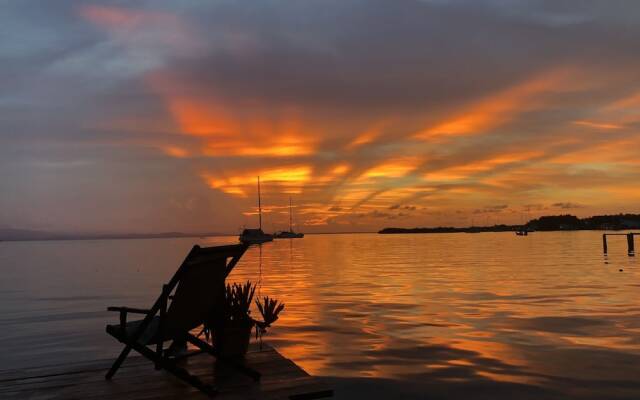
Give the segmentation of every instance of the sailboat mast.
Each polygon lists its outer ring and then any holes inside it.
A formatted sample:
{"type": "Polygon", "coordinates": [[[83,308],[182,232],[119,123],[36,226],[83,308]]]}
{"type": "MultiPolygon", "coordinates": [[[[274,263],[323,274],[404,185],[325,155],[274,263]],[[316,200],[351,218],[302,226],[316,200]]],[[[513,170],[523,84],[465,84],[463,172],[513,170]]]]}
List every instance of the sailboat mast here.
{"type": "Polygon", "coordinates": [[[262,222],[261,207],[261,203],[260,184],[260,178],[258,175],[258,199],[259,217],[259,228],[262,229],[262,222]]]}
{"type": "Polygon", "coordinates": [[[289,197],[290,215],[290,227],[289,232],[293,232],[292,227],[292,212],[291,197],[289,197]]]}

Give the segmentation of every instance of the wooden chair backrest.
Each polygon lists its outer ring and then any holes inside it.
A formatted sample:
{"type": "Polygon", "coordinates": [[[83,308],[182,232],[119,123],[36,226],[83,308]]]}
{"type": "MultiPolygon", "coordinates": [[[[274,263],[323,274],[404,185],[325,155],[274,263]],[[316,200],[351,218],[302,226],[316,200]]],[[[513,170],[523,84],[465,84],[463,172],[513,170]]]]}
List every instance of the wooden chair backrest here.
{"type": "Polygon", "coordinates": [[[225,298],[225,279],[232,266],[227,263],[228,258],[241,256],[246,248],[242,246],[222,246],[207,248],[195,248],[186,259],[177,275],[178,281],[176,289],[163,322],[164,339],[171,339],[179,336],[199,326],[206,319],[218,312],[222,312],[225,298]]]}

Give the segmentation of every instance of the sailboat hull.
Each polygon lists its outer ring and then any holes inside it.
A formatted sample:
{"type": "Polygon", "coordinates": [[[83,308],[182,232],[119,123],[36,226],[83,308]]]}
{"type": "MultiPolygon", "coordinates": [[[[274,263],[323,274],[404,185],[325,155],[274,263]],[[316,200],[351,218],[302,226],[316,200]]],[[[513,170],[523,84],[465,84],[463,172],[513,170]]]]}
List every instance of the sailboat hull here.
{"type": "Polygon", "coordinates": [[[292,210],[291,197],[289,197],[289,231],[284,231],[278,232],[274,234],[274,237],[278,239],[284,239],[303,238],[305,234],[301,233],[298,233],[294,232],[292,227],[293,225],[292,210]]]}
{"type": "Polygon", "coordinates": [[[241,236],[239,239],[243,244],[259,244],[273,241],[273,237],[253,238],[246,238],[241,236]]]}
{"type": "Polygon", "coordinates": [[[274,235],[276,239],[285,239],[300,238],[304,238],[304,234],[302,233],[298,233],[287,231],[283,231],[285,232],[279,232],[274,235]]]}
{"type": "Polygon", "coordinates": [[[239,237],[240,242],[247,244],[258,244],[273,241],[273,235],[268,234],[264,233],[261,229],[245,229],[239,237]]]}

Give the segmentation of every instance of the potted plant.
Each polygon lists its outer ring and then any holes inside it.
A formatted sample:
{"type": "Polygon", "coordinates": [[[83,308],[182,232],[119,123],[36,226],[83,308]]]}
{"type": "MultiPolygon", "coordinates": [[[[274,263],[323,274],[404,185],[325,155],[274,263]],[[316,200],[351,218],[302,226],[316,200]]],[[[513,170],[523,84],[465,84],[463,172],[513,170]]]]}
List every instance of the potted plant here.
{"type": "Polygon", "coordinates": [[[255,303],[262,317],[262,321],[254,321],[256,326],[256,338],[260,340],[260,347],[262,347],[262,336],[266,333],[266,329],[272,325],[279,317],[280,312],[284,309],[284,303],[283,303],[276,299],[269,298],[268,296],[264,296],[261,300],[259,298],[255,303]]]}
{"type": "Polygon", "coordinates": [[[284,309],[284,304],[267,296],[256,300],[255,303],[262,317],[261,321],[251,317],[251,305],[254,298],[256,286],[249,281],[244,284],[235,283],[226,285],[224,306],[221,314],[215,315],[205,322],[205,332],[208,338],[213,332],[214,343],[222,356],[235,358],[244,356],[248,349],[252,329],[256,327],[256,337],[261,339],[267,328],[277,320],[280,312],[284,309]]]}

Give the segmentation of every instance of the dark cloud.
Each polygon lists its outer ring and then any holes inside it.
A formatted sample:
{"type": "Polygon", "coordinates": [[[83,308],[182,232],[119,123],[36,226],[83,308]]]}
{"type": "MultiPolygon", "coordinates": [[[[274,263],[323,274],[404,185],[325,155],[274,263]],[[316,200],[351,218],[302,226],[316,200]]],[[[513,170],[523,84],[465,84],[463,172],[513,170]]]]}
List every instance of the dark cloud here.
{"type": "Polygon", "coordinates": [[[560,202],[550,205],[553,207],[563,209],[571,209],[584,208],[585,206],[581,204],[569,202],[560,202]]]}
{"type": "Polygon", "coordinates": [[[522,206],[523,209],[528,212],[533,211],[540,211],[548,209],[546,208],[548,207],[543,204],[526,204],[522,206]]]}
{"type": "MultiPolygon", "coordinates": [[[[215,90],[229,100],[265,98],[271,103],[295,103],[303,106],[375,113],[381,109],[402,111],[433,108],[451,101],[460,102],[510,84],[563,58],[578,60],[593,56],[592,62],[603,51],[614,57],[630,57],[624,45],[635,39],[626,28],[603,27],[591,7],[575,7],[574,14],[584,16],[579,24],[545,24],[534,18],[523,18],[528,13],[560,19],[567,11],[555,11],[545,4],[538,10],[520,5],[510,7],[514,12],[496,12],[491,3],[450,4],[415,1],[398,2],[384,1],[346,1],[342,2],[292,2],[283,7],[277,2],[263,2],[259,6],[240,3],[200,11],[198,17],[208,26],[212,41],[221,33],[235,32],[243,38],[234,47],[224,43],[213,47],[208,55],[192,60],[179,60],[174,67],[175,74],[204,90],[215,90]],[[588,49],[575,44],[583,42],[592,43],[588,49]],[[614,46],[609,43],[613,35],[619,40],[614,46]],[[468,40],[470,32],[477,32],[472,41],[468,40]]],[[[640,16],[637,6],[625,11],[640,16]]]]}
{"type": "Polygon", "coordinates": [[[405,205],[395,204],[388,207],[389,210],[399,210],[397,209],[412,211],[414,211],[418,208],[415,206],[409,205],[405,205]]]}
{"type": "Polygon", "coordinates": [[[478,209],[474,210],[474,214],[494,213],[498,213],[503,211],[507,209],[509,205],[492,205],[490,206],[486,206],[480,209],[478,209]]]}

